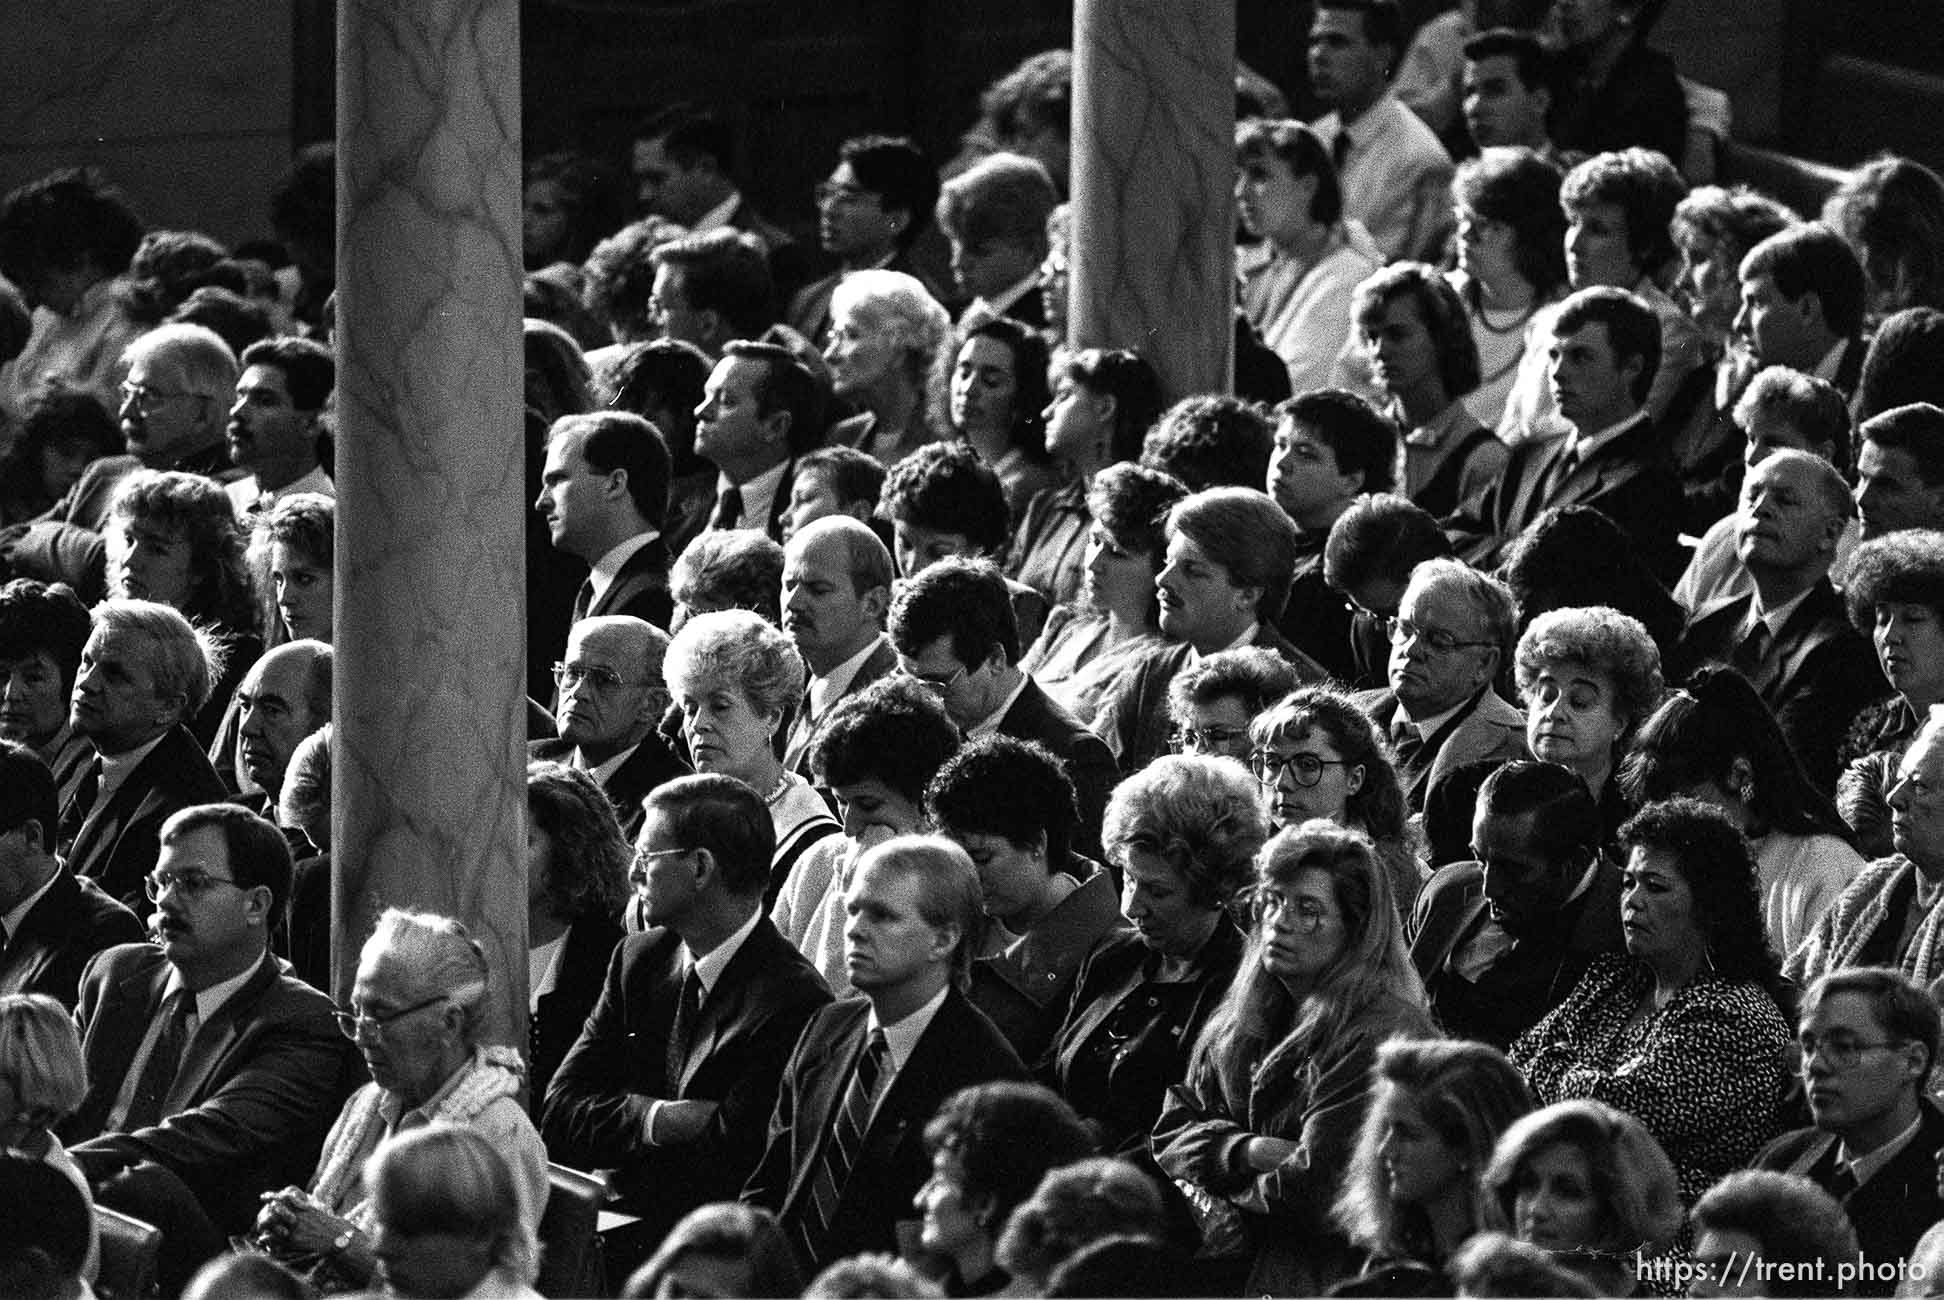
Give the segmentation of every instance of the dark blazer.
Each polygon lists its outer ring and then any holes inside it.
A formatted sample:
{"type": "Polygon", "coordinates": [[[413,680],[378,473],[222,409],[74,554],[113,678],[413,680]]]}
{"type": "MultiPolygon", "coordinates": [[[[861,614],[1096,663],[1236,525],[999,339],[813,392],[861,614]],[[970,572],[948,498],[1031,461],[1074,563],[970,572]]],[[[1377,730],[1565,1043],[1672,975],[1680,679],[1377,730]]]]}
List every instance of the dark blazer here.
{"type": "MultiPolygon", "coordinates": [[[[1837,751],[1854,716],[1867,704],[1890,693],[1871,644],[1849,624],[1842,599],[1825,576],[1816,585],[1775,635],[1750,680],[1773,713],[1812,782],[1825,793],[1834,790],[1838,773],[1837,751]]],[[[1729,661],[1754,603],[1751,592],[1705,605],[1692,615],[1678,642],[1668,676],[1670,681],[1684,680],[1694,669],[1711,660],[1729,661]]]]}
{"type": "MultiPolygon", "coordinates": [[[[913,1196],[930,1175],[932,1162],[923,1142],[923,1129],[944,1099],[964,1087],[996,1080],[1028,1078],[1024,1066],[995,1026],[954,987],[887,1090],[880,1096],[832,1218],[821,1258],[799,1261],[808,1272],[855,1252],[897,1250],[896,1223],[914,1215],[913,1196]]],[[[785,1069],[770,1121],[767,1148],[742,1192],[742,1199],[778,1212],[786,1236],[795,1241],[810,1198],[812,1180],[868,1033],[870,1002],[864,998],[849,998],[822,1009],[807,1024],[785,1069]]]]}
{"type": "Polygon", "coordinates": [[[1028,677],[1025,688],[1001,718],[998,733],[1040,743],[1059,760],[1074,785],[1080,819],[1070,848],[1077,854],[1099,859],[1101,825],[1107,801],[1121,776],[1106,745],[1028,677]]]}
{"type": "Polygon", "coordinates": [[[558,960],[534,996],[534,1010],[529,1020],[528,1063],[529,1108],[537,1115],[541,1111],[551,1079],[581,1033],[600,994],[614,950],[626,936],[617,918],[597,914],[580,918],[569,926],[558,960]]]}
{"type": "Polygon", "coordinates": [[[163,822],[176,811],[197,804],[227,801],[229,792],[206,756],[203,746],[186,726],[177,725],[147,754],[109,798],[98,801],[77,831],[65,859],[70,869],[97,882],[104,891],[144,918],[154,909],[144,892],[143,879],[154,867],[159,856],[158,833],[163,822]]]}
{"type": "MultiPolygon", "coordinates": [[[[646,817],[641,801],[660,785],[691,772],[691,768],[670,749],[660,732],[651,730],[628,758],[602,784],[626,837],[632,843],[646,817]]],[[[568,763],[575,748],[572,742],[556,738],[528,742],[529,759],[568,763]]]]}
{"type": "MultiPolygon", "coordinates": [[[[1094,731],[1104,739],[1122,773],[1133,774],[1157,757],[1171,752],[1170,735],[1172,728],[1167,699],[1170,682],[1189,662],[1192,647],[1179,642],[1160,646],[1129,666],[1102,696],[1094,721],[1094,731]]],[[[1328,676],[1324,669],[1272,626],[1264,622],[1251,645],[1275,650],[1295,668],[1300,683],[1321,682],[1328,676]]]]}
{"type": "Polygon", "coordinates": [[[542,1127],[553,1158],[583,1167],[614,1168],[624,1209],[658,1222],[663,1232],[683,1214],[704,1202],[733,1199],[763,1152],[765,1120],[775,1104],[779,1078],[804,1026],[831,999],[827,986],[807,960],[764,917],[729,962],[701,1008],[680,1079],[667,1078],[666,1050],[685,972],[681,940],[666,928],[627,937],[613,953],[598,1001],[548,1089],[542,1127]],[[643,1138],[646,1115],[655,1099],[714,1100],[720,1108],[698,1141],[685,1147],[649,1147],[643,1138]]]}
{"type": "Polygon", "coordinates": [[[974,959],[969,998],[990,1018],[1025,1061],[1038,1061],[1045,1053],[1067,1010],[1070,995],[1083,963],[1095,946],[1128,929],[1119,906],[1119,890],[1114,877],[1097,863],[1075,857],[1065,868],[1082,882],[1025,934],[1000,952],[974,959]]]}
{"type": "Polygon", "coordinates": [[[1555,463],[1566,454],[1570,438],[1523,442],[1513,448],[1502,477],[1480,498],[1446,521],[1457,553],[1475,565],[1494,567],[1508,544],[1551,507],[1585,505],[1602,511],[1631,538],[1644,562],[1666,584],[1672,585],[1685,565],[1686,552],[1676,543],[1683,503],[1680,483],[1664,451],[1659,428],[1642,412],[1631,427],[1582,461],[1556,490],[1547,491],[1555,463]]]}
{"type": "MultiPolygon", "coordinates": [[[[809,766],[809,755],[817,726],[823,720],[810,718],[808,688],[791,721],[786,740],[784,754],[785,767],[809,779],[815,780],[809,766]]],[[[872,684],[895,671],[898,665],[896,650],[887,637],[882,637],[873,652],[863,662],[842,693],[827,706],[826,713],[844,699],[859,693],[872,684]]]]}
{"type": "Polygon", "coordinates": [[[157,1126],[119,1134],[102,1130],[149,1024],[158,1017],[172,967],[161,950],[145,943],[109,948],[89,963],[81,978],[77,1017],[90,1086],[79,1109],[58,1132],[92,1180],[141,1161],[153,1161],[181,1177],[223,1231],[243,1231],[253,1221],[262,1191],[309,1183],[326,1133],[362,1067],[351,1044],[338,1032],[327,996],[282,971],[268,954],[245,985],[191,1038],[164,1106],[167,1117],[157,1126]]]}
{"type": "Polygon", "coordinates": [[[726,224],[759,237],[765,245],[772,278],[773,296],[777,303],[789,303],[795,294],[810,278],[812,263],[810,254],[786,229],[765,218],[743,197],[731,212],[726,224]]]}
{"type": "MultiPolygon", "coordinates": [[[[1412,811],[1422,811],[1428,791],[1456,769],[1479,761],[1522,759],[1530,756],[1525,743],[1524,716],[1489,687],[1480,695],[1471,708],[1447,725],[1442,742],[1434,750],[1427,746],[1410,769],[1400,767],[1398,775],[1412,811]]],[[[1355,702],[1387,737],[1399,709],[1397,698],[1388,689],[1357,692],[1355,702]]]]}
{"type": "Polygon", "coordinates": [[[673,606],[668,577],[671,558],[663,539],[658,537],[629,556],[600,598],[591,603],[584,617],[619,615],[638,617],[665,631],[671,618],[673,606]]]}
{"type": "MultiPolygon", "coordinates": [[[[1862,1257],[1875,1264],[1888,1265],[1908,1258],[1922,1234],[1944,1214],[1944,1202],[1938,1195],[1937,1153],[1944,1148],[1944,1112],[1927,1097],[1919,1096],[1920,1127],[1915,1137],[1883,1168],[1841,1200],[1855,1228],[1862,1257]]],[[[1782,1134],[1756,1155],[1751,1167],[1802,1174],[1827,1191],[1836,1166],[1838,1142],[1834,1135],[1812,1126],[1782,1134]]],[[[1893,1279],[1858,1283],[1859,1295],[1891,1295],[1895,1287],[1893,1279]]]]}
{"type": "Polygon", "coordinates": [[[80,879],[64,867],[58,869],[46,893],[27,913],[0,953],[0,994],[41,993],[55,998],[71,1011],[79,997],[79,981],[83,968],[96,953],[116,945],[143,942],[145,929],[135,915],[88,880],[80,879]]]}

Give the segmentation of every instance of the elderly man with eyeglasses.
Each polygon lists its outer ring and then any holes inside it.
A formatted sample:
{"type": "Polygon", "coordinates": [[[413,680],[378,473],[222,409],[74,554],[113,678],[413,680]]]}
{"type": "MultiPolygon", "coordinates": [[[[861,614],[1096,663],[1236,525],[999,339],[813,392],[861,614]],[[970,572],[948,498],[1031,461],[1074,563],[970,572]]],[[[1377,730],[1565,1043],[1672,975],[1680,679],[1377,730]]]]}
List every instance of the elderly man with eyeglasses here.
{"type": "Polygon", "coordinates": [[[204,804],[183,809],[162,824],[160,855],[145,887],[156,908],[156,944],[127,944],[103,950],[81,973],[78,1016],[89,1087],[80,1107],[59,1132],[101,1202],[163,1228],[161,1281],[170,1295],[231,1233],[249,1226],[261,1193],[308,1173],[356,1063],[337,1031],[326,995],[282,971],[269,949],[269,936],[288,898],[292,867],[284,837],[270,822],[231,804],[204,804]]]}
{"type": "Polygon", "coordinates": [[[480,1045],[476,1037],[488,1007],[492,975],[483,950],[461,923],[448,917],[391,909],[384,912],[362,950],[349,1005],[334,1012],[337,1029],[357,1047],[372,1081],[350,1097],[326,1139],[307,1191],[293,1185],[263,1194],[256,1222],[256,1244],[310,1275],[325,1293],[373,1285],[375,1211],[362,1175],[368,1159],[387,1137],[435,1123],[464,1125],[480,1132],[505,1159],[512,1176],[520,1218],[529,1237],[536,1231],[548,1197],[547,1152],[519,1096],[526,1074],[518,1052],[509,1047],[480,1045]]]}

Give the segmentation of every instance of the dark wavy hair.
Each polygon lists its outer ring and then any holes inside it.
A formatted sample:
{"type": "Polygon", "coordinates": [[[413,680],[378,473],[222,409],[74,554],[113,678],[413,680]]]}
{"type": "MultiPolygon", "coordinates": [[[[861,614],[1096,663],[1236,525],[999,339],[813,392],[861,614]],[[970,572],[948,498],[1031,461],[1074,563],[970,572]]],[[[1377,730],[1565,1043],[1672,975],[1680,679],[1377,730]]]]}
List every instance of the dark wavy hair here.
{"type": "Polygon", "coordinates": [[[1103,818],[1101,837],[1110,861],[1123,866],[1130,850],[1141,850],[1161,858],[1182,878],[1191,904],[1204,909],[1227,908],[1250,881],[1253,860],[1272,830],[1256,782],[1238,765],[1222,758],[1166,754],[1123,780],[1114,791],[1103,818]]]}
{"type": "Polygon", "coordinates": [[[1483,218],[1506,223],[1514,234],[1513,261],[1519,275],[1531,285],[1539,302],[1549,301],[1563,289],[1568,279],[1564,250],[1565,216],[1558,199],[1563,176],[1558,167],[1527,147],[1492,147],[1459,165],[1453,185],[1453,197],[1483,218]]]}
{"type": "Polygon", "coordinates": [[[542,885],[546,907],[554,916],[570,921],[596,915],[619,916],[629,894],[628,874],[633,855],[612,806],[601,788],[588,773],[555,761],[530,761],[527,771],[528,810],[532,827],[547,834],[554,847],[552,866],[542,885]]]}
{"type": "Polygon", "coordinates": [[[141,470],[124,479],[112,498],[108,518],[150,523],[182,537],[191,548],[191,594],[183,615],[219,624],[227,630],[252,630],[256,614],[243,535],[226,492],[209,478],[184,472],[141,470]]]}
{"type": "Polygon", "coordinates": [[[929,1155],[948,1153],[956,1158],[960,1172],[959,1189],[966,1205],[977,1213],[990,1213],[987,1230],[995,1240],[1014,1209],[1031,1195],[1047,1172],[1096,1153],[1094,1144],[1082,1120],[1066,1100],[1042,1084],[1003,1080],[968,1086],[947,1097],[924,1128],[924,1146],[929,1155]],[[989,1212],[978,1209],[984,1200],[992,1202],[989,1212]]]}
{"type": "Polygon", "coordinates": [[[921,803],[926,785],[961,745],[960,734],[935,693],[913,680],[895,675],[875,681],[863,691],[842,698],[819,727],[810,754],[810,764],[824,786],[833,788],[875,778],[916,805],[921,803]]]}
{"type": "Polygon", "coordinates": [[[1060,871],[1068,866],[1071,840],[1079,821],[1073,783],[1057,759],[1039,743],[996,733],[971,740],[940,768],[925,791],[925,812],[935,826],[955,832],[997,835],[1023,850],[1044,835],[1048,871],[1060,871]]]}
{"type": "Polygon", "coordinates": [[[1006,348],[1013,359],[1015,389],[1010,445],[1035,461],[1046,462],[1043,413],[1051,398],[1047,380],[1050,356],[1045,339],[1035,330],[1009,318],[1001,317],[984,323],[954,339],[949,347],[940,349],[935,365],[938,378],[933,428],[951,429],[949,401],[951,376],[963,349],[974,339],[989,339],[1006,348]]]}
{"type": "Polygon", "coordinates": [[[1097,395],[1115,399],[1115,419],[1109,442],[1109,459],[1115,463],[1137,460],[1147,430],[1159,418],[1164,406],[1161,379],[1150,362],[1138,353],[1125,349],[1088,348],[1069,355],[1063,366],[1067,378],[1097,395]]]}
{"type": "Polygon", "coordinates": [[[1861,544],[1852,555],[1844,575],[1843,591],[1851,624],[1865,637],[1873,636],[1876,606],[1885,603],[1908,603],[1925,605],[1939,618],[1944,618],[1944,532],[1928,529],[1901,530],[1861,544]]]}
{"type": "Polygon", "coordinates": [[[1349,766],[1363,766],[1365,775],[1360,789],[1346,800],[1346,816],[1380,845],[1403,842],[1410,812],[1387,746],[1368,716],[1357,704],[1352,693],[1335,685],[1320,683],[1300,687],[1252,720],[1251,743],[1261,747],[1282,739],[1294,739],[1313,729],[1319,731],[1349,766]]]}
{"type": "Polygon", "coordinates": [[[1142,465],[1123,462],[1110,466],[1095,474],[1088,486],[1087,503],[1091,517],[1117,546],[1132,552],[1149,554],[1155,574],[1159,573],[1165,559],[1165,520],[1172,508],[1189,494],[1185,485],[1168,473],[1142,465]]]}

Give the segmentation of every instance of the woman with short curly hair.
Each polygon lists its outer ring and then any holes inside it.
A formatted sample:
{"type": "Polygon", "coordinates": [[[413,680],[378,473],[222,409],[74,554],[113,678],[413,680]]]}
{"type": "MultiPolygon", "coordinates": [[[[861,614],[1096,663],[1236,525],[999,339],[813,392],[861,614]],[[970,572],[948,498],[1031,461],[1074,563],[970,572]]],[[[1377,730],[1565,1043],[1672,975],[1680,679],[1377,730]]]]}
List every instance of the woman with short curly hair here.
{"type": "Polygon", "coordinates": [[[950,316],[919,280],[898,270],[866,269],[845,276],[831,293],[829,340],[821,355],[830,372],[833,394],[859,411],[833,427],[828,442],[859,448],[888,467],[939,435],[927,418],[926,393],[929,376],[950,334],[950,316]]]}
{"type": "Polygon", "coordinates": [[[1069,1009],[1048,1053],[1051,1079],[1086,1119],[1104,1151],[1146,1159],[1147,1139],[1168,1086],[1184,1076],[1188,1050],[1227,988],[1241,958],[1245,937],[1235,918],[1238,896],[1251,880],[1253,858],[1271,831],[1259,794],[1247,773],[1233,762],[1211,757],[1172,755],[1161,757],[1117,786],[1107,808],[1101,833],[1107,856],[1122,877],[1121,910],[1134,929],[1112,932],[1096,946],[1081,968],[1069,1009]]]}

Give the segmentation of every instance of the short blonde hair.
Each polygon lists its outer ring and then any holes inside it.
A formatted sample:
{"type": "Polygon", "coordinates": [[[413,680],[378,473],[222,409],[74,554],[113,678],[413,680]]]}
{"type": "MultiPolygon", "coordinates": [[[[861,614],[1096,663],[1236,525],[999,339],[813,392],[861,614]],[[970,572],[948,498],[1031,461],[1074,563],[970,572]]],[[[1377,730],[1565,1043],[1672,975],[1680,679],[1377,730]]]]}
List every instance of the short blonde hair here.
{"type": "Polygon", "coordinates": [[[756,713],[781,712],[800,703],[808,670],[790,638],[758,614],[747,610],[732,609],[700,614],[688,620],[671,641],[664,662],[664,675],[671,691],[679,694],[702,689],[705,683],[720,682],[743,692],[756,713]]]}
{"type": "Polygon", "coordinates": [[[849,313],[884,335],[907,354],[907,374],[921,385],[951,333],[951,317],[918,279],[902,272],[876,268],[858,271],[844,277],[832,292],[829,309],[832,322],[849,313]]]}
{"type": "Polygon", "coordinates": [[[0,1076],[11,1082],[20,1110],[50,1128],[73,1113],[83,1101],[87,1085],[85,1064],[75,1023],[59,1002],[44,994],[0,995],[0,1076]]]}
{"type": "Polygon", "coordinates": [[[363,1175],[380,1223],[386,1232],[404,1235],[450,1233],[469,1238],[491,1237],[494,1263],[530,1285],[537,1275],[538,1247],[520,1212],[520,1200],[509,1163],[478,1129],[447,1122],[436,1122],[385,1140],[366,1163],[363,1175]]]}

